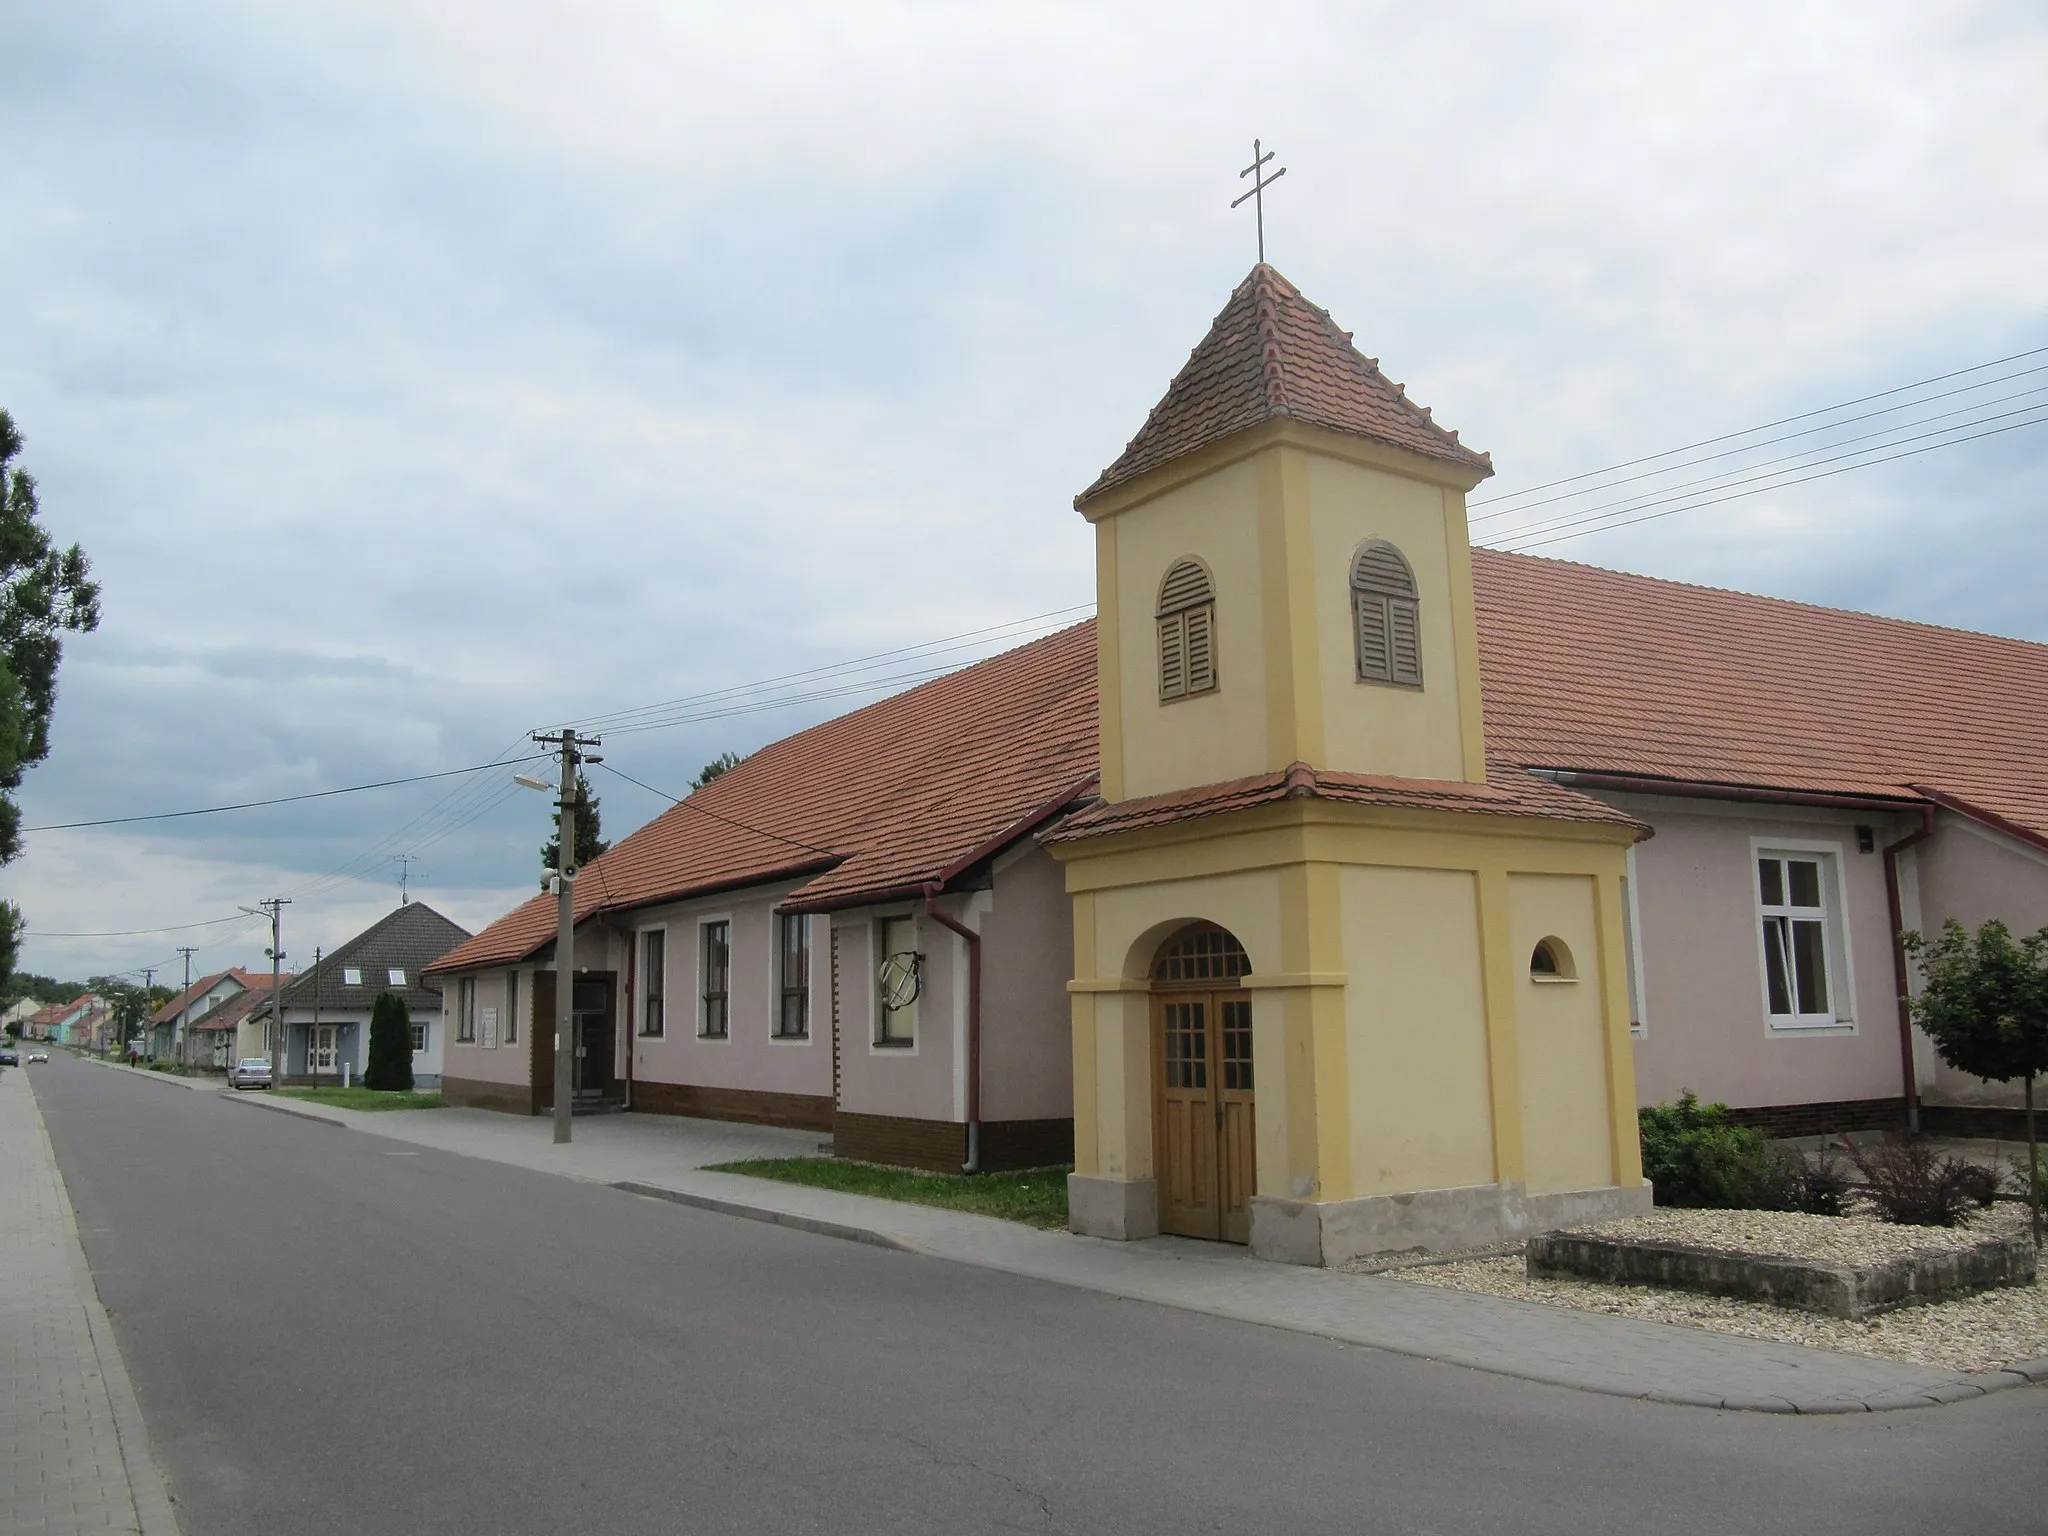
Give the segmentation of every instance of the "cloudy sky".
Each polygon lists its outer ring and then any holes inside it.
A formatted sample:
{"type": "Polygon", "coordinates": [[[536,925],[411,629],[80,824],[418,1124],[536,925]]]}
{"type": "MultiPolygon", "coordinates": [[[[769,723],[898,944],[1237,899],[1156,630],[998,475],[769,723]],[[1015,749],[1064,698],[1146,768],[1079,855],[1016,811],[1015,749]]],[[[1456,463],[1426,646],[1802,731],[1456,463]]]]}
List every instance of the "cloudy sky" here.
{"type": "MultiPolygon", "coordinates": [[[[703,694],[1087,604],[1091,549],[1070,497],[1118,452],[1254,257],[1248,211],[1227,208],[1256,134],[1289,170],[1267,209],[1270,258],[1499,468],[1496,496],[2048,346],[2048,13],[2026,4],[1438,5],[680,5],[671,0],[272,0],[0,7],[0,403],[17,417],[52,530],[85,545],[105,586],[103,628],[68,649],[52,755],[21,796],[31,826],[262,798],[480,764],[509,754],[529,728],[703,694]]],[[[284,892],[293,962],[349,936],[396,900],[400,852],[417,895],[476,927],[533,888],[548,804],[491,773],[229,816],[36,834],[0,886],[31,918],[24,968],[67,975],[142,967],[263,963],[255,924],[71,938],[203,921],[284,892]]],[[[1968,387],[1920,414],[2020,429],[1754,494],[1544,547],[1544,554],[2044,640],[2048,431],[2019,416],[2048,352],[1879,404],[1968,387]]],[[[837,691],[764,710],[746,693],[637,718],[678,723],[609,738],[610,761],[658,788],[872,694],[837,691]]],[[[782,696],[827,693],[1042,631],[1046,618],[940,655],[786,686],[782,696]]],[[[665,802],[599,772],[606,831],[629,831],[665,802]]],[[[1508,500],[1476,536],[1497,539],[1618,495],[1537,507],[1508,500]]],[[[1836,442],[1919,419],[1896,415],[1839,429],[1836,442]]]]}

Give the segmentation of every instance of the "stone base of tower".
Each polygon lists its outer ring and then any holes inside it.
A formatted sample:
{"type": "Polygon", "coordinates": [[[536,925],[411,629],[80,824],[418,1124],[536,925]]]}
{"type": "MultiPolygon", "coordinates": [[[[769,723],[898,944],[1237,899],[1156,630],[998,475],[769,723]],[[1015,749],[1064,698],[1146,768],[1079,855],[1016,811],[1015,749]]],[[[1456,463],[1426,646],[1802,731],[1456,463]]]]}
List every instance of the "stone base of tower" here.
{"type": "Polygon", "coordinates": [[[1116,1240],[1134,1240],[1159,1236],[1158,1185],[1154,1179],[1127,1180],[1073,1173],[1068,1176],[1069,1230],[1078,1234],[1116,1240]]]}
{"type": "Polygon", "coordinates": [[[1503,1183],[1318,1202],[1259,1196],[1251,1198],[1251,1250],[1262,1259],[1308,1266],[1333,1267],[1360,1258],[1406,1252],[1455,1252],[1516,1240],[1534,1233],[1646,1214],[1652,1209],[1651,1188],[1646,1184],[1529,1195],[1520,1184],[1503,1183]]]}

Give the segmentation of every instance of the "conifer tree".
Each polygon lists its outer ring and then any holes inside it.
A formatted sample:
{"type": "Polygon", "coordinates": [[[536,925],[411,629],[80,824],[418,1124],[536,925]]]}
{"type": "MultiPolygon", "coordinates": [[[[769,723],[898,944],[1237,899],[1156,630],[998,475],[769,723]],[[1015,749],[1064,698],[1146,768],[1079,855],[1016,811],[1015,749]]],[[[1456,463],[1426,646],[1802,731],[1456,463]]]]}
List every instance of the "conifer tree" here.
{"type": "Polygon", "coordinates": [[[380,1091],[405,1091],[413,1088],[411,1028],[408,1009],[403,999],[388,991],[379,993],[373,1004],[367,1061],[363,1081],[364,1088],[380,1091]]]}

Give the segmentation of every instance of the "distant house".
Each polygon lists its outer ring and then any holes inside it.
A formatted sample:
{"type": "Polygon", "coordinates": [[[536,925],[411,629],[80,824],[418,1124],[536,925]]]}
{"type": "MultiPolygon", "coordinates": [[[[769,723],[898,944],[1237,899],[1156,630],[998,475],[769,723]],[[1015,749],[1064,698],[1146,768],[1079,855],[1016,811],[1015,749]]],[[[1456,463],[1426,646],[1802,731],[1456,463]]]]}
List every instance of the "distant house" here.
{"type": "Polygon", "coordinates": [[[69,1002],[50,1004],[32,1014],[23,1031],[29,1038],[88,1049],[99,1049],[112,1012],[107,1003],[96,994],[87,993],[69,1002]]]}
{"type": "MultiPolygon", "coordinates": [[[[286,1082],[314,1083],[361,1077],[366,1064],[371,1011],[379,993],[390,992],[406,1002],[413,1033],[413,1073],[417,1086],[438,1087],[442,1071],[442,993],[422,979],[423,969],[472,935],[422,902],[404,904],[321,959],[316,966],[285,985],[280,1002],[286,1033],[283,1071],[286,1082]]],[[[252,1005],[238,1027],[237,1056],[267,1055],[270,1049],[271,1002],[267,996],[252,1005]]]]}
{"type": "Polygon", "coordinates": [[[224,999],[186,1025],[181,1058],[187,1067],[207,1071],[224,1071],[237,1055],[262,1055],[263,1051],[237,1050],[242,1028],[250,1013],[268,998],[271,977],[252,973],[249,977],[250,985],[226,995],[224,999]]]}
{"type": "MultiPolygon", "coordinates": [[[[238,993],[258,986],[267,989],[271,978],[238,968],[233,968],[201,977],[151,1014],[142,1052],[155,1059],[175,1059],[188,1066],[212,1066],[212,1060],[195,1060],[191,1052],[189,1031],[192,1023],[238,993]]],[[[210,1052],[212,1041],[200,1042],[210,1052]]]]}

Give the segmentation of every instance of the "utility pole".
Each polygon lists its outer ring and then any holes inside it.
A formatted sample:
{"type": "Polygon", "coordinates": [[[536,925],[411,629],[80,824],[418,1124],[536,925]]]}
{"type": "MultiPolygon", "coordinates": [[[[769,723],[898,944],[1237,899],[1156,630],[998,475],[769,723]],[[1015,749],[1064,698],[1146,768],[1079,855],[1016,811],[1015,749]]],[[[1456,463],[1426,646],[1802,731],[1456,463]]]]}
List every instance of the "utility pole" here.
{"type": "Polygon", "coordinates": [[[601,738],[581,736],[567,726],[558,733],[532,733],[534,742],[560,749],[557,843],[557,930],[555,962],[555,1030],[553,1112],[553,1139],[556,1144],[570,1143],[573,1112],[573,1070],[575,1055],[573,996],[575,970],[573,881],[576,875],[576,808],[579,802],[577,772],[582,761],[599,762],[603,759],[582,753],[583,748],[601,745],[601,738]]]}
{"type": "Polygon", "coordinates": [[[282,1087],[285,1046],[285,1031],[281,1002],[281,967],[284,956],[281,944],[281,906],[291,903],[288,898],[274,897],[259,901],[256,909],[241,905],[240,910],[256,915],[267,915],[271,923],[272,936],[269,951],[273,964],[272,984],[269,1003],[273,1028],[271,1036],[271,1082],[274,1090],[282,1087]]]}
{"type": "MultiPolygon", "coordinates": [[[[185,1041],[184,1020],[190,1010],[190,1004],[188,999],[174,1025],[174,1050],[180,1054],[189,1054],[184,1051],[185,1041]]],[[[180,993],[182,999],[191,986],[191,962],[197,946],[180,946],[178,951],[184,958],[184,983],[180,993]]]]}

